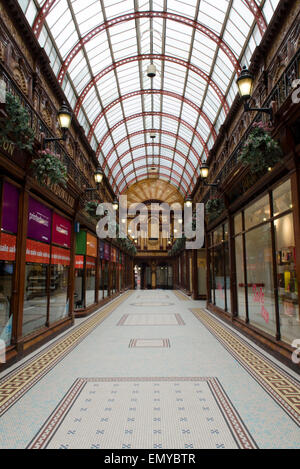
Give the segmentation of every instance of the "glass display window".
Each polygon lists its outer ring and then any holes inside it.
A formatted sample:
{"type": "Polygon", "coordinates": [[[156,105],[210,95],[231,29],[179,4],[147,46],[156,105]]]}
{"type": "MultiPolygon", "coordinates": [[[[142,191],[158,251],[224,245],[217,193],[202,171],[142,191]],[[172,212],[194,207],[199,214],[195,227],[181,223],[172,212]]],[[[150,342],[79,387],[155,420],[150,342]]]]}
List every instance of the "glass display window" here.
{"type": "Polygon", "coordinates": [[[245,229],[247,230],[253,227],[269,220],[271,216],[270,203],[269,195],[266,195],[258,200],[245,210],[245,229]]]}
{"type": "Polygon", "coordinates": [[[70,251],[65,249],[59,248],[53,246],[52,249],[50,278],[50,323],[53,323],[66,317],[69,315],[68,280],[69,280],[70,251]]]}
{"type": "Polygon", "coordinates": [[[86,307],[90,306],[94,304],[96,300],[95,298],[96,290],[96,259],[91,257],[87,256],[86,261],[86,295],[85,293],[86,301],[86,307]]]}
{"type": "Polygon", "coordinates": [[[85,307],[84,288],[84,256],[76,255],[75,260],[75,268],[74,291],[74,300],[75,310],[83,309],[85,307]]]}
{"type": "Polygon", "coordinates": [[[26,263],[25,278],[24,304],[23,313],[23,335],[25,336],[33,332],[46,326],[48,306],[48,289],[47,282],[49,265],[37,263],[26,263]]]}
{"type": "Polygon", "coordinates": [[[286,342],[291,344],[296,339],[300,337],[300,323],[298,289],[298,285],[296,271],[296,251],[293,220],[293,215],[292,213],[278,219],[274,222],[276,247],[277,279],[278,286],[279,306],[280,323],[281,339],[286,342]]]}
{"type": "Polygon", "coordinates": [[[273,191],[273,213],[274,217],[276,217],[281,214],[293,208],[292,199],[291,187],[291,183],[290,179],[289,179],[273,191]]]}

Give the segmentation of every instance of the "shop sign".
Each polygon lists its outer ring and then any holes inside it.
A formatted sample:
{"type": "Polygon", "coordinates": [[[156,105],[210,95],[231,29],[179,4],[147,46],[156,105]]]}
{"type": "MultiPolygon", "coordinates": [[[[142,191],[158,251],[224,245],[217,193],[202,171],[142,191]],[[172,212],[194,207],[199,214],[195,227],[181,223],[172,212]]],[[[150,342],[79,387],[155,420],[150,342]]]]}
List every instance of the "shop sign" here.
{"type": "Polygon", "coordinates": [[[26,262],[29,263],[34,263],[49,264],[50,262],[50,246],[42,243],[27,239],[26,252],[26,262]]]}
{"type": "Polygon", "coordinates": [[[86,254],[91,257],[97,257],[97,238],[88,233],[87,234],[87,241],[86,254]]]}
{"type": "Polygon", "coordinates": [[[51,239],[51,210],[46,207],[31,197],[29,200],[28,227],[28,238],[31,238],[37,241],[40,241],[50,243],[51,239]]]}
{"type": "Polygon", "coordinates": [[[99,257],[100,259],[104,259],[104,242],[100,240],[99,243],[99,257]]]}
{"type": "Polygon", "coordinates": [[[96,266],[96,259],[92,257],[87,257],[86,260],[86,265],[87,269],[94,269],[96,266]]]}
{"type": "Polygon", "coordinates": [[[66,219],[55,213],[53,215],[52,242],[61,246],[68,248],[70,248],[71,244],[71,232],[72,226],[70,221],[66,219]]]}
{"type": "Polygon", "coordinates": [[[70,196],[66,190],[65,190],[60,186],[56,184],[51,186],[51,191],[58,197],[62,200],[69,206],[72,208],[74,208],[75,200],[72,196],[70,196]]]}
{"type": "Polygon", "coordinates": [[[1,232],[0,237],[0,260],[9,261],[15,261],[16,253],[16,236],[10,235],[1,232]]]}
{"type": "Polygon", "coordinates": [[[71,251],[56,247],[53,246],[52,249],[51,260],[51,264],[54,265],[60,265],[69,266],[70,264],[70,252],[71,251]]]}
{"type": "Polygon", "coordinates": [[[84,256],[77,256],[79,255],[75,256],[75,268],[78,269],[83,269],[84,267],[84,256]]]}
{"type": "Polygon", "coordinates": [[[104,247],[104,259],[108,261],[110,261],[110,246],[109,244],[105,244],[104,247]]]}
{"type": "Polygon", "coordinates": [[[86,253],[87,234],[87,232],[81,230],[80,232],[76,234],[76,254],[81,255],[85,255],[86,253]]]}
{"type": "Polygon", "coordinates": [[[2,229],[9,232],[13,233],[17,233],[18,227],[18,222],[19,200],[19,190],[15,186],[8,183],[4,181],[3,192],[2,217],[2,229]]]}

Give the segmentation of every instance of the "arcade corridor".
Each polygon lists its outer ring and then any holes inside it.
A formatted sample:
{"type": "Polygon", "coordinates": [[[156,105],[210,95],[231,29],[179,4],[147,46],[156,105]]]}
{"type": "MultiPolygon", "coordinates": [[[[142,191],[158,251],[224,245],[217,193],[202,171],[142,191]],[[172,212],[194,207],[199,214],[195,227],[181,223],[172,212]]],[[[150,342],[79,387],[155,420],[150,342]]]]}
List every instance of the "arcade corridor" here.
{"type": "Polygon", "coordinates": [[[191,300],[179,291],[128,291],[86,319],[77,319],[75,326],[39,350],[0,375],[0,448],[43,448],[130,449],[263,448],[299,448],[300,397],[299,376],[205,309],[203,302],[191,300]]]}

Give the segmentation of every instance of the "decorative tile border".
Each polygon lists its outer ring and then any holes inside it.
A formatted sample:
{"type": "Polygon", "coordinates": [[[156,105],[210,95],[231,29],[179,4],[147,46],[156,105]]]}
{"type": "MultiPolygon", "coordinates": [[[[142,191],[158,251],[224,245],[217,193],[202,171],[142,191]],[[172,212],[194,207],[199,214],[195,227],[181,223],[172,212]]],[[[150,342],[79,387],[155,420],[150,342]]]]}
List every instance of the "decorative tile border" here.
{"type": "Polygon", "coordinates": [[[182,318],[180,314],[175,313],[151,314],[130,314],[130,313],[122,316],[121,320],[117,324],[117,326],[178,326],[185,326],[185,323],[182,318]],[[163,317],[169,317],[169,322],[163,322],[163,317]],[[161,323],[155,321],[155,317],[161,318],[161,323]],[[134,316],[136,322],[130,322],[134,316]],[[152,317],[152,322],[150,321],[152,317]],[[174,318],[174,321],[171,319],[174,318]],[[147,317],[147,319],[144,318],[147,317]]]}
{"type": "Polygon", "coordinates": [[[300,426],[300,386],[298,382],[277,366],[266,357],[236,334],[233,330],[229,329],[225,324],[220,322],[201,309],[191,309],[194,315],[213,335],[241,365],[262,387],[285,412],[300,426]]]}
{"type": "Polygon", "coordinates": [[[128,292],[105,307],[100,311],[67,333],[61,338],[57,339],[53,343],[7,375],[0,379],[0,417],[52,369],[58,363],[65,357],[118,307],[122,303],[133,293],[128,292]]]}
{"type": "Polygon", "coordinates": [[[178,449],[178,442],[185,448],[222,448],[257,449],[256,444],[217,378],[187,377],[177,378],[78,378],[29,445],[28,449],[62,448],[66,449],[89,448],[129,448],[134,449],[144,444],[143,449],[150,447],[159,448],[178,449]],[[194,403],[190,407],[184,403],[187,398],[194,403]],[[144,429],[151,430],[146,438],[144,429]]]}
{"type": "Polygon", "coordinates": [[[129,348],[169,348],[171,347],[170,340],[168,339],[132,339],[129,344],[129,348]]]}

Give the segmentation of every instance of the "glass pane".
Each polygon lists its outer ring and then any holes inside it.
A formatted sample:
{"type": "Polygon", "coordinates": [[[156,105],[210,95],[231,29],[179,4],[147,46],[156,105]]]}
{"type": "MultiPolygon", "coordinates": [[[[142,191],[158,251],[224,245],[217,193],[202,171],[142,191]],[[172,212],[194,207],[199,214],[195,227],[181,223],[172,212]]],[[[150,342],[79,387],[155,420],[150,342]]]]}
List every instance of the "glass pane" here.
{"type": "Polygon", "coordinates": [[[267,224],[256,229],[246,234],[246,254],[248,285],[248,296],[249,316],[250,324],[257,326],[260,329],[274,336],[276,335],[275,306],[273,276],[271,237],[271,225],[267,224]]]}
{"type": "Polygon", "coordinates": [[[222,243],[223,239],[223,225],[222,225],[216,229],[214,233],[214,239],[213,237],[214,244],[218,244],[222,243]]]}
{"type": "Polygon", "coordinates": [[[94,304],[95,303],[95,299],[96,279],[96,269],[92,268],[88,268],[86,272],[86,307],[87,307],[94,304]]]}
{"type": "Polygon", "coordinates": [[[105,262],[104,271],[104,275],[103,279],[104,283],[104,298],[107,298],[108,296],[108,264],[109,263],[105,262]]]}
{"type": "Polygon", "coordinates": [[[202,295],[205,296],[207,287],[206,282],[206,252],[203,248],[202,250],[198,250],[197,255],[197,259],[198,279],[198,295],[202,295]]]}
{"type": "Polygon", "coordinates": [[[224,254],[223,245],[221,245],[214,248],[214,267],[215,279],[214,277],[215,283],[214,285],[215,289],[215,305],[224,310],[225,310],[225,292],[224,265],[225,261],[224,254]]]}
{"type": "Polygon", "coordinates": [[[27,335],[45,326],[47,318],[47,302],[48,298],[47,293],[47,265],[31,264],[26,264],[25,279],[24,307],[23,314],[23,335],[27,335]]]}
{"type": "Polygon", "coordinates": [[[68,285],[69,267],[60,265],[51,265],[50,305],[50,323],[55,322],[68,316],[69,312],[68,291],[68,285]]]}
{"type": "Polygon", "coordinates": [[[293,208],[292,202],[291,185],[291,181],[289,180],[283,184],[273,191],[273,204],[274,216],[278,216],[279,214],[284,212],[293,208]]]}
{"type": "Polygon", "coordinates": [[[270,209],[269,198],[268,194],[255,203],[245,210],[245,228],[246,230],[250,228],[266,221],[270,218],[270,213],[271,215],[270,209]]]}
{"type": "Polygon", "coordinates": [[[75,282],[74,293],[75,309],[80,309],[84,308],[84,302],[83,287],[84,273],[84,269],[75,269],[75,282]]]}
{"type": "Polygon", "coordinates": [[[239,236],[235,238],[235,244],[236,266],[236,273],[237,293],[238,311],[238,315],[241,319],[246,320],[246,311],[245,288],[244,266],[243,245],[243,236],[239,236]]]}
{"type": "Polygon", "coordinates": [[[243,231],[242,214],[242,212],[234,217],[234,221],[235,233],[236,235],[242,232],[243,231]]]}
{"type": "Polygon", "coordinates": [[[99,286],[98,301],[101,301],[103,298],[103,265],[102,266],[103,262],[104,261],[100,261],[99,264],[99,286]]]}
{"type": "Polygon", "coordinates": [[[225,283],[226,303],[226,311],[231,311],[231,307],[230,280],[230,263],[229,248],[229,244],[227,241],[224,245],[225,255],[225,283]]]}
{"type": "Polygon", "coordinates": [[[276,244],[278,285],[280,320],[280,327],[282,340],[291,344],[296,339],[300,338],[300,321],[298,297],[298,286],[296,274],[296,255],[293,220],[293,215],[290,214],[275,221],[276,244]]]}
{"type": "Polygon", "coordinates": [[[12,284],[14,269],[14,263],[4,261],[0,261],[0,338],[7,344],[5,345],[10,345],[11,339],[12,317],[10,314],[10,308],[12,292],[12,284]]]}

